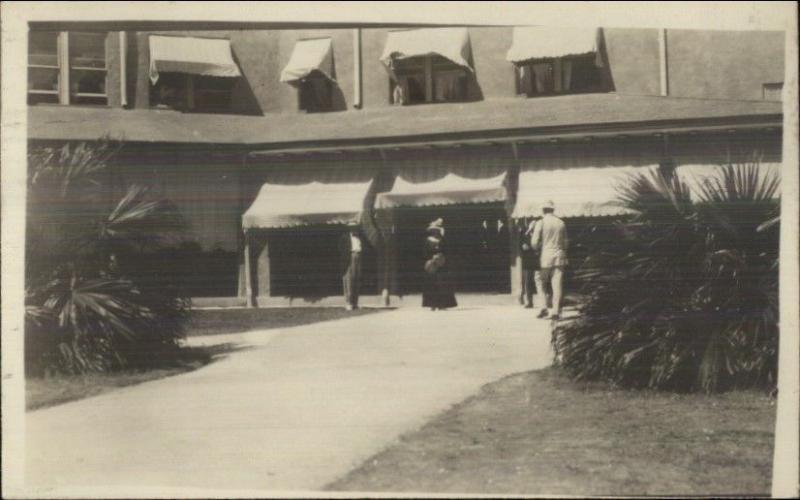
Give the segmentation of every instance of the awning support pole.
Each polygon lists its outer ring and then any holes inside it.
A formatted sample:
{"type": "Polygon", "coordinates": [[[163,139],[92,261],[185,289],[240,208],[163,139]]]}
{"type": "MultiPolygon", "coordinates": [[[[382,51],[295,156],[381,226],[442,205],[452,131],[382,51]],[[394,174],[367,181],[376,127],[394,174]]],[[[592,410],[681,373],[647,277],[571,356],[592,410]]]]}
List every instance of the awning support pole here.
{"type": "Polygon", "coordinates": [[[251,267],[250,244],[250,231],[245,231],[244,257],[245,279],[246,307],[250,308],[254,307],[252,288],[252,272],[251,267]]]}
{"type": "MultiPolygon", "coordinates": [[[[391,234],[388,238],[383,238],[381,251],[382,255],[380,260],[382,265],[381,270],[383,277],[382,282],[381,299],[384,307],[390,307],[390,284],[392,273],[391,271],[393,250],[390,246],[394,244],[394,238],[391,234]]],[[[381,148],[378,149],[382,162],[383,168],[387,168],[387,158],[385,150],[381,148]]],[[[384,230],[379,225],[379,230],[384,230]]]]}

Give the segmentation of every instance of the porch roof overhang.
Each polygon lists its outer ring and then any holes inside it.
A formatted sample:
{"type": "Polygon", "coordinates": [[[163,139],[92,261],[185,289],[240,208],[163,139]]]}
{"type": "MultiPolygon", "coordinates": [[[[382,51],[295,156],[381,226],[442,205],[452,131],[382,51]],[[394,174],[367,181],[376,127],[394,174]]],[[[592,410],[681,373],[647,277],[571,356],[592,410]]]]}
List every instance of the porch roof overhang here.
{"type": "Polygon", "coordinates": [[[587,94],[537,99],[509,98],[462,104],[447,104],[407,107],[391,107],[338,113],[300,114],[272,114],[265,116],[202,114],[186,114],[168,110],[71,107],[67,106],[32,106],[28,108],[28,138],[37,141],[70,141],[95,140],[105,136],[132,143],[205,144],[259,154],[302,154],[319,151],[342,151],[446,145],[527,142],[607,136],[782,128],[782,103],[761,101],[735,101],[604,94],[587,94]]]}

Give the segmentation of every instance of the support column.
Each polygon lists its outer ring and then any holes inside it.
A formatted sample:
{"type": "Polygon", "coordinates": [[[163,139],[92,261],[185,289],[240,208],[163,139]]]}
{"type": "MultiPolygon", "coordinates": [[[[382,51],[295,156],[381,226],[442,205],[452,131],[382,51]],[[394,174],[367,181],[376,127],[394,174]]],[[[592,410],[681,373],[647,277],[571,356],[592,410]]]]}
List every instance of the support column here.
{"type": "Polygon", "coordinates": [[[666,29],[660,29],[658,38],[659,46],[659,55],[660,91],[660,96],[669,96],[669,88],[668,61],[667,38],[667,34],[666,29]]]}
{"type": "Polygon", "coordinates": [[[266,235],[262,235],[259,239],[259,243],[257,251],[257,270],[257,285],[256,298],[264,297],[266,300],[270,295],[270,264],[268,239],[266,235]]]}
{"type": "Polygon", "coordinates": [[[389,245],[388,241],[384,240],[381,246],[378,250],[378,285],[381,295],[381,304],[386,307],[390,305],[390,293],[389,260],[388,255],[389,249],[389,245]]]}
{"type": "Polygon", "coordinates": [[[394,248],[394,238],[391,232],[392,223],[391,216],[387,211],[382,211],[377,215],[376,226],[381,234],[382,243],[377,252],[378,286],[381,297],[381,302],[383,306],[390,306],[390,294],[394,290],[392,271],[394,248]]]}
{"type": "Polygon", "coordinates": [[[511,293],[515,301],[519,297],[522,290],[521,256],[519,255],[520,237],[517,226],[514,220],[510,219],[509,233],[510,243],[510,267],[511,293]]]}
{"type": "Polygon", "coordinates": [[[382,293],[384,305],[388,306],[390,302],[390,296],[393,292],[397,294],[397,285],[396,272],[397,268],[396,261],[396,257],[397,253],[396,248],[397,243],[394,231],[394,218],[392,217],[391,225],[385,242],[384,269],[384,285],[382,293]]]}
{"type": "Polygon", "coordinates": [[[250,232],[245,232],[244,255],[244,292],[246,299],[246,307],[254,307],[252,284],[252,275],[250,249],[250,232]]]}
{"type": "Polygon", "coordinates": [[[362,106],[362,90],[363,86],[362,79],[362,50],[361,29],[356,27],[353,31],[353,39],[354,83],[353,87],[354,91],[353,100],[353,107],[360,110],[362,106]]]}

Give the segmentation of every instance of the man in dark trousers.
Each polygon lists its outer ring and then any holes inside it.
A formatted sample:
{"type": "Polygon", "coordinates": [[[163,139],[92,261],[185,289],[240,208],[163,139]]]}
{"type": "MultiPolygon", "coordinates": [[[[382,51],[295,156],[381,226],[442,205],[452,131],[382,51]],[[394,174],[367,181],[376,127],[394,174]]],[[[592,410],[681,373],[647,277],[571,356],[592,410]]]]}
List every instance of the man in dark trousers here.
{"type": "Polygon", "coordinates": [[[361,273],[361,259],[363,247],[363,241],[359,233],[359,227],[357,223],[349,223],[347,233],[343,234],[339,241],[339,248],[341,259],[342,276],[344,297],[347,310],[357,309],[360,291],[361,273]]]}
{"type": "Polygon", "coordinates": [[[568,241],[565,223],[559,218],[554,215],[555,207],[553,201],[547,201],[542,208],[543,217],[535,223],[531,240],[531,246],[540,251],[541,279],[544,285],[552,287],[552,294],[545,294],[548,300],[543,305],[537,318],[545,318],[549,317],[554,320],[560,319],[563,293],[563,278],[564,270],[568,263],[567,253],[568,241]]]}
{"type": "Polygon", "coordinates": [[[520,296],[520,302],[523,303],[525,308],[533,308],[534,282],[537,273],[540,268],[539,256],[537,251],[531,245],[530,236],[531,238],[531,232],[523,227],[520,233],[520,249],[522,280],[522,288],[520,296]]]}

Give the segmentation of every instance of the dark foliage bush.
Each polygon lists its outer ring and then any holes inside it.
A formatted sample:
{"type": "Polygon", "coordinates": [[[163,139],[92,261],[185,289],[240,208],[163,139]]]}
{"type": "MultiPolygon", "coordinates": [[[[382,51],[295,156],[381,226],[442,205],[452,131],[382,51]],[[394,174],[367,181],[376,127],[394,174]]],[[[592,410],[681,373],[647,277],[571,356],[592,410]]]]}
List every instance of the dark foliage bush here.
{"type": "Polygon", "coordinates": [[[776,218],[780,203],[773,198],[780,180],[759,170],[759,161],[753,163],[721,166],[718,176],[699,183],[699,193],[693,201],[686,183],[668,166],[633,175],[619,190],[619,202],[634,214],[614,224],[615,237],[593,246],[574,274],[584,298],[577,319],[557,326],[553,336],[554,348],[563,366],[576,378],[608,380],[626,387],[645,387],[682,391],[714,392],[737,387],[773,387],[776,377],[778,337],[778,261],[779,239],[776,218]]]}
{"type": "Polygon", "coordinates": [[[73,373],[114,370],[121,368],[144,368],[162,364],[175,358],[189,301],[180,287],[153,274],[143,262],[143,257],[181,231],[183,223],[176,209],[166,200],[152,199],[144,186],[130,185],[118,199],[112,195],[107,167],[116,150],[109,142],[94,144],[65,145],[61,148],[38,150],[29,156],[28,205],[26,236],[26,324],[25,339],[26,371],[32,375],[54,371],[73,373]]]}

